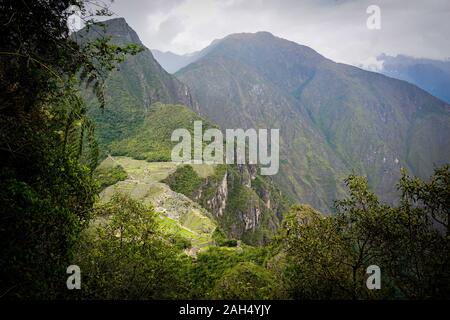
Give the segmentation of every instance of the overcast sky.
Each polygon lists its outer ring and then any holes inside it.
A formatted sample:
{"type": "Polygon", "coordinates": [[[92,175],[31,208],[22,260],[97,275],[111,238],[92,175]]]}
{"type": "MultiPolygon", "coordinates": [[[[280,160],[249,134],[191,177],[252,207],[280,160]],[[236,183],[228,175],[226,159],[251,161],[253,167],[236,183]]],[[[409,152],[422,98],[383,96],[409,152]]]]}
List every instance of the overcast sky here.
{"type": "Polygon", "coordinates": [[[392,55],[400,54],[437,59],[445,59],[450,57],[450,0],[267,0],[115,0],[110,8],[117,16],[124,17],[132,28],[136,30],[143,43],[149,48],[170,51],[180,54],[189,53],[204,48],[214,40],[232,33],[245,32],[268,31],[277,36],[309,46],[330,59],[355,65],[367,65],[375,62],[375,57],[381,53],[392,55]],[[366,23],[369,14],[365,12],[370,5],[378,5],[381,10],[381,30],[368,30],[366,23]]]}

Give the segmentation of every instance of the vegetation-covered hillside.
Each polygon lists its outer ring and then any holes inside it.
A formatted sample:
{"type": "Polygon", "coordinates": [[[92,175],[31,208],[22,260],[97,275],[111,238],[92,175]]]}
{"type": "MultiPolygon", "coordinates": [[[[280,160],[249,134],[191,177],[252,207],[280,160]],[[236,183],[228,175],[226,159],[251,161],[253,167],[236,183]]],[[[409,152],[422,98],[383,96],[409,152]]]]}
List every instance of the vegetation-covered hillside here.
{"type": "MultiPolygon", "coordinates": [[[[194,165],[195,171],[191,165],[181,166],[164,180],[173,190],[188,197],[213,214],[216,220],[229,237],[246,241],[253,244],[267,242],[277,229],[289,202],[281,193],[270,178],[258,175],[256,167],[244,165],[194,165]],[[201,174],[197,173],[201,166],[201,174]]],[[[213,126],[186,107],[179,105],[166,105],[158,103],[149,107],[142,124],[135,129],[136,133],[122,140],[117,140],[112,142],[108,151],[114,156],[127,156],[139,160],[145,160],[149,162],[162,161],[170,163],[171,150],[176,143],[171,141],[171,135],[174,130],[180,128],[186,128],[193,135],[193,124],[197,119],[202,121],[204,130],[213,126]]]]}
{"type": "Polygon", "coordinates": [[[154,59],[150,50],[144,47],[135,31],[131,29],[123,18],[117,18],[80,30],[71,37],[80,43],[104,37],[112,43],[119,45],[126,45],[133,44],[138,46],[143,50],[133,56],[129,57],[121,64],[119,68],[108,73],[104,83],[105,101],[105,108],[98,108],[98,102],[89,90],[83,92],[89,106],[89,114],[96,123],[96,134],[102,153],[109,148],[111,142],[123,139],[135,133],[140,128],[151,105],[157,102],[172,104],[192,105],[192,98],[187,87],[165,71],[154,59]]]}
{"type": "Polygon", "coordinates": [[[450,293],[450,275],[447,267],[450,260],[448,209],[450,170],[448,166],[436,171],[429,184],[404,174],[399,185],[402,201],[399,206],[393,207],[384,204],[367,188],[367,180],[356,176],[350,176],[346,181],[350,196],[336,203],[336,216],[326,216],[307,205],[295,206],[290,210],[276,236],[267,245],[254,247],[220,240],[221,236],[217,228],[213,235],[214,243],[190,257],[184,253],[190,245],[175,236],[185,234],[168,229],[167,222],[158,222],[159,212],[122,193],[115,194],[111,200],[96,208],[97,219],[104,219],[85,230],[80,240],[75,261],[86,273],[84,290],[74,293],[73,297],[92,298],[147,299],[155,298],[238,299],[413,299],[448,298],[450,293]],[[366,269],[376,264],[381,270],[381,290],[368,290],[366,269]]]}
{"type": "MultiPolygon", "coordinates": [[[[322,145],[330,96],[322,95],[316,110],[298,126],[289,131],[296,109],[279,87],[239,87],[244,97],[272,92],[289,106],[280,118],[272,117],[270,123],[253,123],[259,126],[282,124],[293,140],[282,138],[289,145],[283,152],[305,152],[299,165],[283,173],[294,186],[299,176],[306,178],[300,184],[312,192],[313,183],[321,186],[317,196],[319,206],[338,193],[342,196],[334,205],[334,215],[326,215],[309,205],[301,204],[288,208],[289,204],[271,179],[258,175],[254,165],[234,165],[178,164],[167,161],[172,145],[170,135],[174,128],[192,128],[192,121],[204,119],[192,110],[200,106],[184,99],[190,96],[186,86],[163,71],[147,50],[136,45],[138,38],[122,19],[105,22],[113,39],[87,36],[80,41],[68,31],[66,7],[75,2],[85,13],[84,1],[6,1],[0,2],[0,22],[4,32],[0,40],[0,297],[5,300],[48,299],[354,299],[450,299],[450,165],[441,166],[425,181],[402,172],[397,186],[400,199],[397,205],[384,204],[370,189],[367,179],[353,174],[342,182],[342,190],[338,191],[337,167],[347,163],[333,155],[338,145],[322,145]],[[381,269],[381,289],[369,290],[366,284],[367,268],[372,265],[381,269]],[[80,286],[74,284],[70,269],[81,271],[80,286]],[[319,131],[309,126],[312,122],[324,124],[319,131]]],[[[447,112],[438,101],[421,92],[408,90],[408,101],[416,102],[411,126],[410,143],[428,142],[407,150],[419,165],[434,160],[447,149],[437,150],[447,129],[447,112]],[[422,134],[432,125],[435,134],[422,134]]],[[[250,120],[255,114],[272,112],[276,100],[271,95],[260,111],[247,104],[240,120],[250,120]]],[[[409,86],[401,82],[390,88],[384,88],[382,79],[372,75],[368,83],[394,94],[409,86]]],[[[269,83],[261,71],[233,67],[228,72],[249,71],[248,76],[269,83]]],[[[370,131],[360,137],[351,129],[354,122],[350,122],[351,143],[368,136],[374,141],[370,131]]],[[[348,113],[366,121],[363,111],[348,107],[348,113]]],[[[346,74],[345,81],[368,75],[352,69],[356,74],[346,74]]],[[[307,49],[305,58],[313,65],[317,56],[307,49]]],[[[315,96],[306,85],[301,99],[315,96]]],[[[348,145],[341,153],[349,157],[356,152],[348,145]]],[[[87,20],[87,27],[100,32],[99,25],[87,20]]],[[[298,81],[314,82],[316,78],[307,79],[300,75],[298,81]]],[[[284,80],[274,71],[272,79],[284,80]]],[[[289,80],[283,84],[291,89],[289,80]]]]}
{"type": "Polygon", "coordinates": [[[280,173],[274,177],[283,191],[297,201],[308,203],[325,212],[329,212],[334,200],[343,195],[342,179],[353,171],[368,177],[370,184],[383,200],[392,202],[399,199],[394,185],[400,177],[400,167],[406,168],[419,177],[425,178],[431,174],[434,167],[448,163],[450,156],[450,106],[411,84],[329,60],[308,47],[274,36],[267,32],[233,34],[213,43],[210,50],[205,55],[176,73],[177,78],[189,86],[197,104],[193,107],[202,116],[215,122],[222,128],[280,128],[280,173]]]}

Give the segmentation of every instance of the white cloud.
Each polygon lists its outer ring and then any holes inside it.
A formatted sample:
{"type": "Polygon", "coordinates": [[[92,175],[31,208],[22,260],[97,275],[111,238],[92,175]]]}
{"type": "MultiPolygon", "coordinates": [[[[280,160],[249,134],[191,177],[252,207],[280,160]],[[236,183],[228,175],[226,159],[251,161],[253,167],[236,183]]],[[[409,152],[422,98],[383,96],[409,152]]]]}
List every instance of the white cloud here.
{"type": "Polygon", "coordinates": [[[402,54],[439,59],[450,57],[450,38],[447,33],[450,28],[450,0],[410,0],[406,1],[378,0],[284,0],[277,1],[267,0],[156,0],[145,1],[131,0],[116,0],[112,7],[118,16],[124,16],[130,25],[135,29],[146,46],[181,53],[186,53],[202,49],[214,40],[232,33],[243,32],[269,31],[276,35],[311,47],[327,57],[336,61],[359,65],[363,63],[373,63],[374,57],[383,52],[391,55],[402,54]],[[367,6],[375,4],[381,8],[381,30],[370,30],[366,28],[367,6]]]}

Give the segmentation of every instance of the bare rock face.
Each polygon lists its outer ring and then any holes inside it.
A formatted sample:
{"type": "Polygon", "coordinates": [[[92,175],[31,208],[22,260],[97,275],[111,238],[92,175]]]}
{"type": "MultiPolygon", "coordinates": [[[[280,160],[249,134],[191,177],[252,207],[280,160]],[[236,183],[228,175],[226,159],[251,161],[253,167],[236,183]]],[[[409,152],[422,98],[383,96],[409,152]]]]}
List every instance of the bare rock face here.
{"type": "Polygon", "coordinates": [[[225,165],[221,167],[216,167],[212,175],[204,178],[204,180],[193,193],[189,196],[212,214],[223,231],[232,239],[239,239],[249,244],[262,244],[272,236],[278,227],[283,215],[287,210],[289,202],[274,185],[270,178],[257,175],[257,167],[252,165],[225,165]]]}
{"type": "Polygon", "coordinates": [[[253,165],[237,165],[238,170],[241,175],[242,180],[242,184],[250,188],[252,187],[252,180],[256,179],[257,173],[257,166],[253,165]]]}
{"type": "Polygon", "coordinates": [[[259,203],[252,203],[248,209],[248,210],[243,213],[242,215],[242,219],[244,223],[244,227],[245,231],[249,231],[250,230],[255,231],[259,225],[261,214],[261,210],[259,206],[259,203]]]}
{"type": "Polygon", "coordinates": [[[207,201],[209,207],[211,211],[219,217],[223,215],[225,210],[228,196],[227,172],[225,172],[221,183],[218,185],[215,196],[210,200],[207,201]]]}
{"type": "Polygon", "coordinates": [[[211,208],[207,207],[209,211],[215,213],[221,225],[231,238],[241,239],[245,242],[253,244],[259,244],[263,243],[272,236],[278,227],[283,214],[288,206],[288,202],[281,194],[270,179],[257,175],[257,166],[249,165],[238,165],[234,166],[228,166],[227,175],[217,187],[215,195],[211,202],[216,204],[216,208],[211,208]],[[217,204],[222,204],[222,206],[217,206],[217,204]]]}

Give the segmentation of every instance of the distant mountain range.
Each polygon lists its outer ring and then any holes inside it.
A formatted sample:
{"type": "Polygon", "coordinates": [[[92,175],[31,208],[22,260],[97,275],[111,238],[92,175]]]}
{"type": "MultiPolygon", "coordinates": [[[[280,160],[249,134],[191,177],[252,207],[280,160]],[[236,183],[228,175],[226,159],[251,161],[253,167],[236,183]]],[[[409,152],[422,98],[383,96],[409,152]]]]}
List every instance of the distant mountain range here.
{"type": "Polygon", "coordinates": [[[169,51],[165,52],[160,51],[156,49],[151,49],[152,53],[155,58],[162,67],[168,72],[172,74],[191,63],[196,61],[199,57],[199,51],[190,54],[180,55],[174,53],[169,51]]]}
{"type": "Polygon", "coordinates": [[[214,40],[209,46],[199,51],[182,55],[176,54],[169,51],[163,52],[159,50],[155,49],[151,50],[156,61],[169,73],[173,74],[191,63],[196,61],[205,55],[221,41],[219,40],[214,40]]]}
{"type": "MultiPolygon", "coordinates": [[[[448,104],[409,83],[347,65],[336,63],[322,56],[312,49],[274,36],[267,32],[231,34],[190,57],[189,63],[172,75],[166,72],[156,61],[148,49],[134,57],[130,57],[118,70],[112,73],[107,82],[107,104],[104,112],[91,108],[97,123],[98,135],[103,150],[120,149],[120,141],[133,141],[135,149],[151,155],[153,150],[146,150],[142,127],[154,120],[147,117],[155,102],[186,105],[200,116],[223,128],[279,128],[281,137],[280,173],[273,177],[278,187],[295,202],[308,203],[328,214],[334,200],[344,195],[343,178],[352,172],[368,176],[370,184],[383,200],[392,201],[396,199],[395,185],[400,175],[400,168],[405,167],[413,174],[423,178],[431,174],[434,166],[448,163],[450,159],[450,108],[448,104]]],[[[135,33],[122,18],[106,21],[106,33],[121,41],[140,43],[135,33]]],[[[247,213],[256,212],[255,207],[236,212],[239,221],[245,221],[247,213]]],[[[241,178],[253,188],[251,179],[241,178]]],[[[270,197],[262,201],[270,204],[270,197]]]]}
{"type": "Polygon", "coordinates": [[[383,54],[376,58],[383,63],[380,72],[388,76],[402,80],[404,80],[416,85],[450,104],[450,60],[444,61],[435,60],[420,58],[416,58],[403,55],[398,55],[394,57],[383,54]]]}

